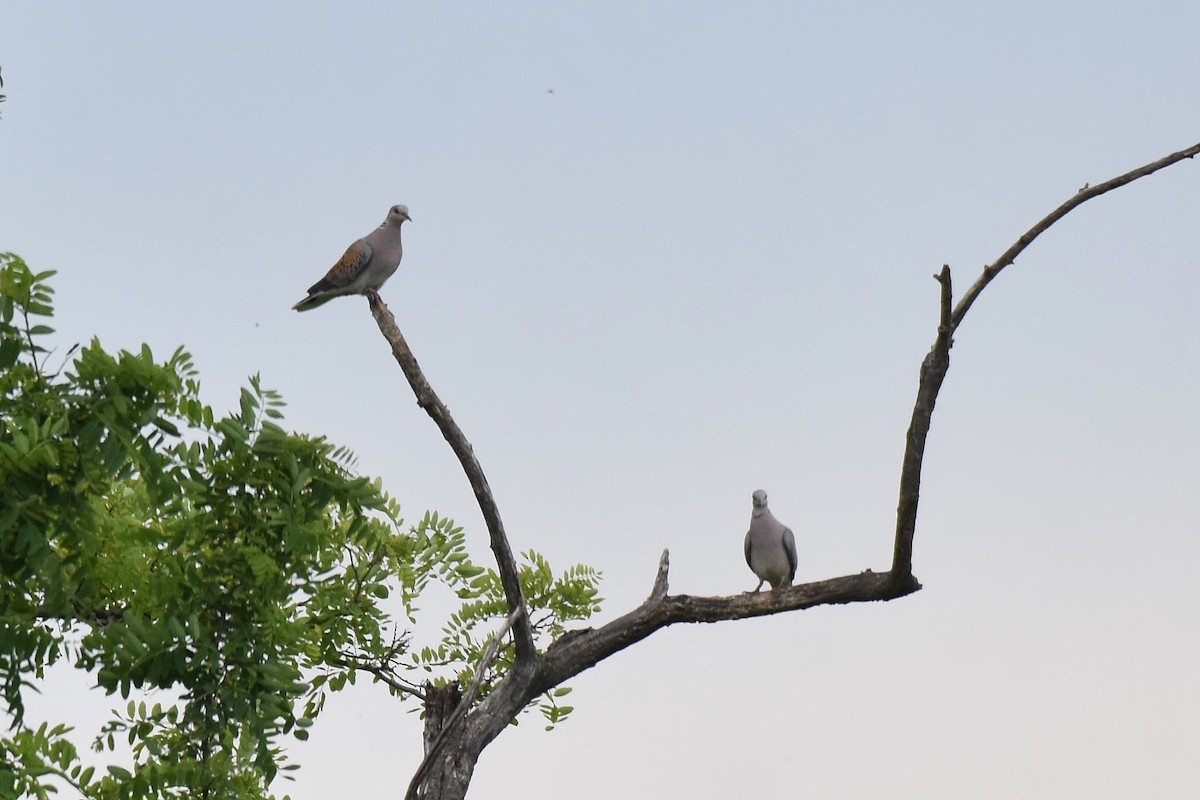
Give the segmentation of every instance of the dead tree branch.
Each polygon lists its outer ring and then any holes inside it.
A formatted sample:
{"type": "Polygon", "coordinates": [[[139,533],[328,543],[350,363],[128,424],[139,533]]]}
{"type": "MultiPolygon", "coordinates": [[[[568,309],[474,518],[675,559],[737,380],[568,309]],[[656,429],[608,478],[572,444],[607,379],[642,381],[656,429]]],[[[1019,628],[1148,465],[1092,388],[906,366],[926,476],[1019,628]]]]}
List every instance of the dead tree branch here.
{"type": "Polygon", "coordinates": [[[711,623],[757,617],[818,606],[890,600],[913,592],[920,588],[916,582],[896,582],[889,573],[874,573],[869,570],[862,573],[798,585],[768,592],[720,596],[665,595],[668,554],[664,551],[650,596],[639,607],[599,628],[573,632],[555,642],[541,657],[537,674],[531,688],[535,696],[573,677],[623,649],[670,625],[684,623],[711,623]]]}
{"type": "Polygon", "coordinates": [[[1200,153],[1200,142],[1194,145],[1094,186],[1086,185],[1070,198],[1028,230],[994,262],[984,267],[982,274],[964,294],[953,313],[952,320],[952,332],[958,328],[967,312],[983,290],[999,272],[1012,263],[1035,239],[1072,210],[1087,201],[1186,159],[1191,159],[1200,153]]]}
{"type": "Polygon", "coordinates": [[[949,266],[944,266],[935,277],[941,285],[940,321],[934,345],[921,366],[918,391],[907,436],[901,474],[892,573],[896,581],[911,577],[913,539],[915,531],[924,449],[936,400],[949,366],[949,352],[956,332],[972,305],[989,283],[1039,236],[1082,203],[1200,153],[1199,143],[1094,186],[1085,186],[1022,235],[993,263],[985,266],[980,276],[951,311],[952,291],[949,266]]]}
{"type": "MultiPolygon", "coordinates": [[[[534,698],[663,628],[678,623],[707,623],[748,618],[824,605],[893,600],[922,588],[912,573],[913,551],[924,451],[938,394],[948,371],[954,334],[981,291],[1035,239],[1081,203],[1200,153],[1198,144],[1096,186],[1085,187],[1026,232],[990,266],[954,306],[950,268],[945,265],[935,277],[940,286],[939,322],[933,346],[921,363],[918,390],[907,435],[902,463],[892,568],[883,574],[870,571],[761,593],[711,597],[668,594],[669,553],[663,551],[649,596],[640,606],[599,628],[568,631],[541,654],[536,652],[512,553],[486,479],[465,437],[425,379],[388,309],[374,292],[367,293],[373,315],[413,389],[419,405],[429,413],[460,460],[485,517],[509,607],[509,621],[516,641],[517,659],[514,668],[499,679],[475,709],[471,708],[475,686],[455,707],[440,730],[410,788],[409,797],[430,796],[445,800],[463,798],[480,753],[534,698]],[[421,790],[422,776],[437,773],[437,787],[421,790]]],[[[476,681],[488,662],[486,655],[476,681]]]]}
{"type": "Polygon", "coordinates": [[[912,550],[916,527],[920,485],[925,446],[937,397],[950,365],[950,349],[953,344],[951,322],[952,285],[949,267],[945,265],[935,277],[941,286],[940,321],[933,347],[921,364],[918,390],[907,435],[901,471],[896,530],[891,575],[899,583],[915,583],[912,573],[912,550]]]}
{"type": "Polygon", "coordinates": [[[419,406],[429,414],[458,458],[474,492],[489,532],[490,542],[497,564],[510,615],[520,610],[520,615],[513,626],[516,654],[516,669],[531,669],[536,655],[515,559],[505,532],[500,514],[484,473],[469,442],[427,380],[390,311],[376,292],[370,291],[367,295],[372,313],[382,333],[391,346],[393,354],[409,382],[419,406]]]}

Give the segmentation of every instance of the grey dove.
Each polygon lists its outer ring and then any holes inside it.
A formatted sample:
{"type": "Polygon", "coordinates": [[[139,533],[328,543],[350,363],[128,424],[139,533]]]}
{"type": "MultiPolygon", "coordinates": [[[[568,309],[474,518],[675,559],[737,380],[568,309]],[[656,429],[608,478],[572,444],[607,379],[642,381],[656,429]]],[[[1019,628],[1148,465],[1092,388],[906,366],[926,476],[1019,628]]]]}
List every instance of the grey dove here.
{"type": "Polygon", "coordinates": [[[383,223],[371,233],[351,244],[339,261],[333,265],[324,277],[308,289],[308,296],[293,306],[293,310],[306,311],[315,308],[338,296],[365,293],[369,290],[377,290],[396,272],[402,257],[401,230],[402,223],[411,219],[406,205],[395,205],[389,211],[383,223]]]}
{"type": "Polygon", "coordinates": [[[750,526],[745,538],[744,549],[747,563],[760,581],[753,591],[757,593],[765,581],[774,589],[791,585],[794,579],[797,565],[797,556],[794,536],[791,530],[776,519],[768,507],[767,493],[761,489],[753,492],[752,499],[753,505],[750,526]]]}

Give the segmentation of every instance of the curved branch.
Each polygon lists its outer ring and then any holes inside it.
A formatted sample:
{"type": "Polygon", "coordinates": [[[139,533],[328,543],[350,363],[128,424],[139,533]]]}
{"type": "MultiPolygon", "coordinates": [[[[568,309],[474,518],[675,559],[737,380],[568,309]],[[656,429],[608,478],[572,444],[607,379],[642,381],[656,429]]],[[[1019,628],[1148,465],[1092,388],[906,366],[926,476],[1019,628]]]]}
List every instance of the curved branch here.
{"type": "Polygon", "coordinates": [[[425,377],[390,311],[377,293],[369,290],[366,294],[373,315],[381,332],[391,346],[393,354],[411,386],[419,406],[429,414],[458,458],[474,492],[489,532],[490,544],[496,560],[510,616],[520,611],[513,626],[516,654],[517,668],[531,669],[536,656],[536,652],[519,579],[518,568],[503,527],[503,522],[484,473],[469,442],[425,377]]]}
{"type": "Polygon", "coordinates": [[[966,314],[981,292],[1000,271],[1014,262],[1018,255],[1041,234],[1072,210],[1086,201],[1137,180],[1183,160],[1192,158],[1200,153],[1200,142],[1183,150],[1174,153],[1095,186],[1086,185],[1073,196],[1041,220],[1024,234],[993,263],[985,267],[981,276],[966,292],[954,310],[952,317],[952,332],[958,328],[966,314]]]}
{"type": "Polygon", "coordinates": [[[952,295],[950,271],[947,265],[935,277],[941,285],[940,321],[936,341],[921,366],[918,392],[907,437],[901,476],[892,572],[895,576],[912,575],[912,543],[915,531],[924,449],[936,400],[949,366],[949,350],[953,343],[953,337],[969,309],[989,283],[1039,236],[1076,207],[1089,200],[1200,153],[1199,143],[1094,186],[1086,186],[1027,231],[994,262],[987,266],[951,312],[952,295]]]}

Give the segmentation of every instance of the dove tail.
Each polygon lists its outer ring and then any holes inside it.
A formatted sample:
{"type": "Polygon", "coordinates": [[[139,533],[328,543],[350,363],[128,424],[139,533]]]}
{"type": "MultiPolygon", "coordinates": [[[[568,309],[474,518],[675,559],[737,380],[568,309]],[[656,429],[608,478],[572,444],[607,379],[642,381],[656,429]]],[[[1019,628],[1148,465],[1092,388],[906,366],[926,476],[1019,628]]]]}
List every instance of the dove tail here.
{"type": "Polygon", "coordinates": [[[311,310],[320,306],[332,299],[331,295],[310,295],[294,305],[293,310],[300,312],[311,310]]]}

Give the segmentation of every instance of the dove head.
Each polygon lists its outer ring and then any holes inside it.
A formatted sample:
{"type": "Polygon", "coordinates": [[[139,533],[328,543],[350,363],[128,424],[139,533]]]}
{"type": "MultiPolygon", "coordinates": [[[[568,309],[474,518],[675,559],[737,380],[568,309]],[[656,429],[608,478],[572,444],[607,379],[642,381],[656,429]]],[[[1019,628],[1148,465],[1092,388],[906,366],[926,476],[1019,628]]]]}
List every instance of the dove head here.
{"type": "Polygon", "coordinates": [[[403,205],[395,205],[389,211],[384,224],[388,224],[397,226],[401,225],[403,221],[411,221],[407,206],[403,205]]]}
{"type": "Polygon", "coordinates": [[[760,489],[753,492],[752,497],[754,512],[760,512],[767,508],[767,493],[763,490],[760,489]]]}

